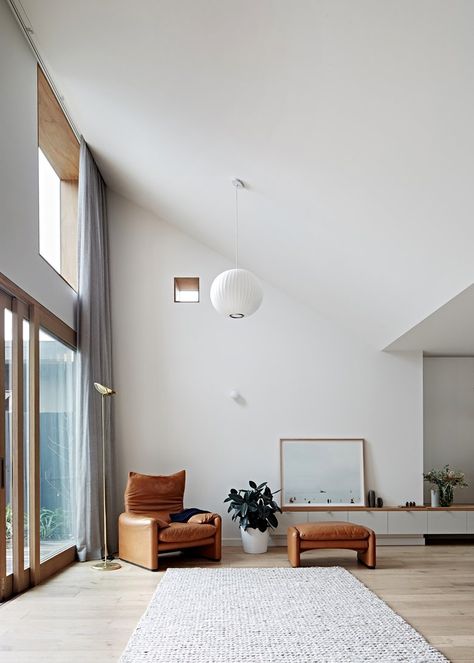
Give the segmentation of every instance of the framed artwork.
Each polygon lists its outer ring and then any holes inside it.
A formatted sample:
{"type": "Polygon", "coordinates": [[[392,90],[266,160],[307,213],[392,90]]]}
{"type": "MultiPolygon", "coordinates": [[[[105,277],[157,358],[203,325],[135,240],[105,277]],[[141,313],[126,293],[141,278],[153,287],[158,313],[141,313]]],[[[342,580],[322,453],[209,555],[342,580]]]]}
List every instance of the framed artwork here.
{"type": "Polygon", "coordinates": [[[364,455],[364,438],[346,438],[340,439],[320,438],[299,439],[287,438],[280,441],[282,509],[289,511],[294,510],[310,510],[324,507],[365,506],[364,455]]]}

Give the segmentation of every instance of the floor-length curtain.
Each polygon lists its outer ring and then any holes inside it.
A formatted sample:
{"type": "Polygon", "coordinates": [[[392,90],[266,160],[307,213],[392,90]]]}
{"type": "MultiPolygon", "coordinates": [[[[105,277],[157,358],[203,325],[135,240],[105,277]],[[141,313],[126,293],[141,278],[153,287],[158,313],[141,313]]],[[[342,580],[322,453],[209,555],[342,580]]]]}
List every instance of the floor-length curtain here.
{"type": "MultiPolygon", "coordinates": [[[[80,150],[79,186],[78,201],[78,318],[77,327],[79,356],[78,360],[77,407],[77,461],[76,468],[78,480],[76,493],[77,507],[77,523],[76,532],[79,560],[96,559],[101,556],[102,531],[101,500],[102,473],[101,460],[101,397],[94,387],[94,381],[112,387],[112,362],[110,297],[106,190],[104,182],[86,142],[82,138],[80,150]]],[[[107,457],[111,459],[111,414],[112,398],[108,398],[106,404],[106,439],[107,457]]],[[[106,467],[109,489],[113,486],[113,463],[106,467]]],[[[114,533],[110,531],[109,551],[115,549],[114,533]]],[[[111,498],[107,501],[112,508],[111,498]]]]}

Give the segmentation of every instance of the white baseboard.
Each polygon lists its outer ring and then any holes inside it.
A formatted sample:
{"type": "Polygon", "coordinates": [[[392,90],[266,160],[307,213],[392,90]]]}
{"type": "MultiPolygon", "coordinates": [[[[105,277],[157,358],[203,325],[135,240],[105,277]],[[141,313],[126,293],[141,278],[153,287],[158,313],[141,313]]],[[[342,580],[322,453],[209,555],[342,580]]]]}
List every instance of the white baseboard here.
{"type": "MultiPolygon", "coordinates": [[[[269,547],[276,547],[287,546],[287,539],[286,535],[271,535],[269,541],[269,547]]],[[[223,538],[222,541],[223,546],[242,546],[242,542],[240,537],[235,537],[233,538],[223,538]]]]}
{"type": "Polygon", "coordinates": [[[224,547],[229,546],[235,547],[236,546],[242,546],[242,542],[240,537],[236,537],[234,538],[223,538],[222,540],[222,544],[224,547]]]}
{"type": "MultiPolygon", "coordinates": [[[[382,546],[402,546],[425,545],[425,540],[423,536],[411,535],[404,536],[384,535],[377,535],[377,545],[382,546]]],[[[270,537],[269,547],[286,547],[287,543],[286,535],[274,535],[270,537]]],[[[240,537],[236,537],[232,538],[223,538],[222,542],[224,547],[231,546],[241,546],[241,541],[240,537]]]]}

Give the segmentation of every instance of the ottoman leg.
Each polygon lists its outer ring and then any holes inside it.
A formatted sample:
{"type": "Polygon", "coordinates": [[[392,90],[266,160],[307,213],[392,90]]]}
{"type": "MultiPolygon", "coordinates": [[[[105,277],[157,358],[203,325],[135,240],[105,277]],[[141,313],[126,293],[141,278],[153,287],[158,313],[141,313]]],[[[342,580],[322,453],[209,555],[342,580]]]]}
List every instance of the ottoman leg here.
{"type": "Polygon", "coordinates": [[[287,533],[288,558],[290,563],[292,567],[300,567],[300,544],[299,533],[297,529],[293,527],[289,527],[287,533]]]}
{"type": "Polygon", "coordinates": [[[358,559],[369,568],[376,568],[376,539],[375,535],[372,531],[368,540],[368,546],[366,550],[357,553],[358,559]]]}

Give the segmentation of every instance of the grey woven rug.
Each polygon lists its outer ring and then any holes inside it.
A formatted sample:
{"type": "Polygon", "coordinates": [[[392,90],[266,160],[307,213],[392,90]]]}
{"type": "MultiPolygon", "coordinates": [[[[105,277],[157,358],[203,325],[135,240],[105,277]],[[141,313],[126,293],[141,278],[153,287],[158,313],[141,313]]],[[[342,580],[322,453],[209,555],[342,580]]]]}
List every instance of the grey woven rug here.
{"type": "Polygon", "coordinates": [[[341,567],[332,568],[172,569],[167,571],[120,659],[121,663],[431,663],[447,662],[446,658],[428,644],[426,640],[353,576],[341,567]]]}

